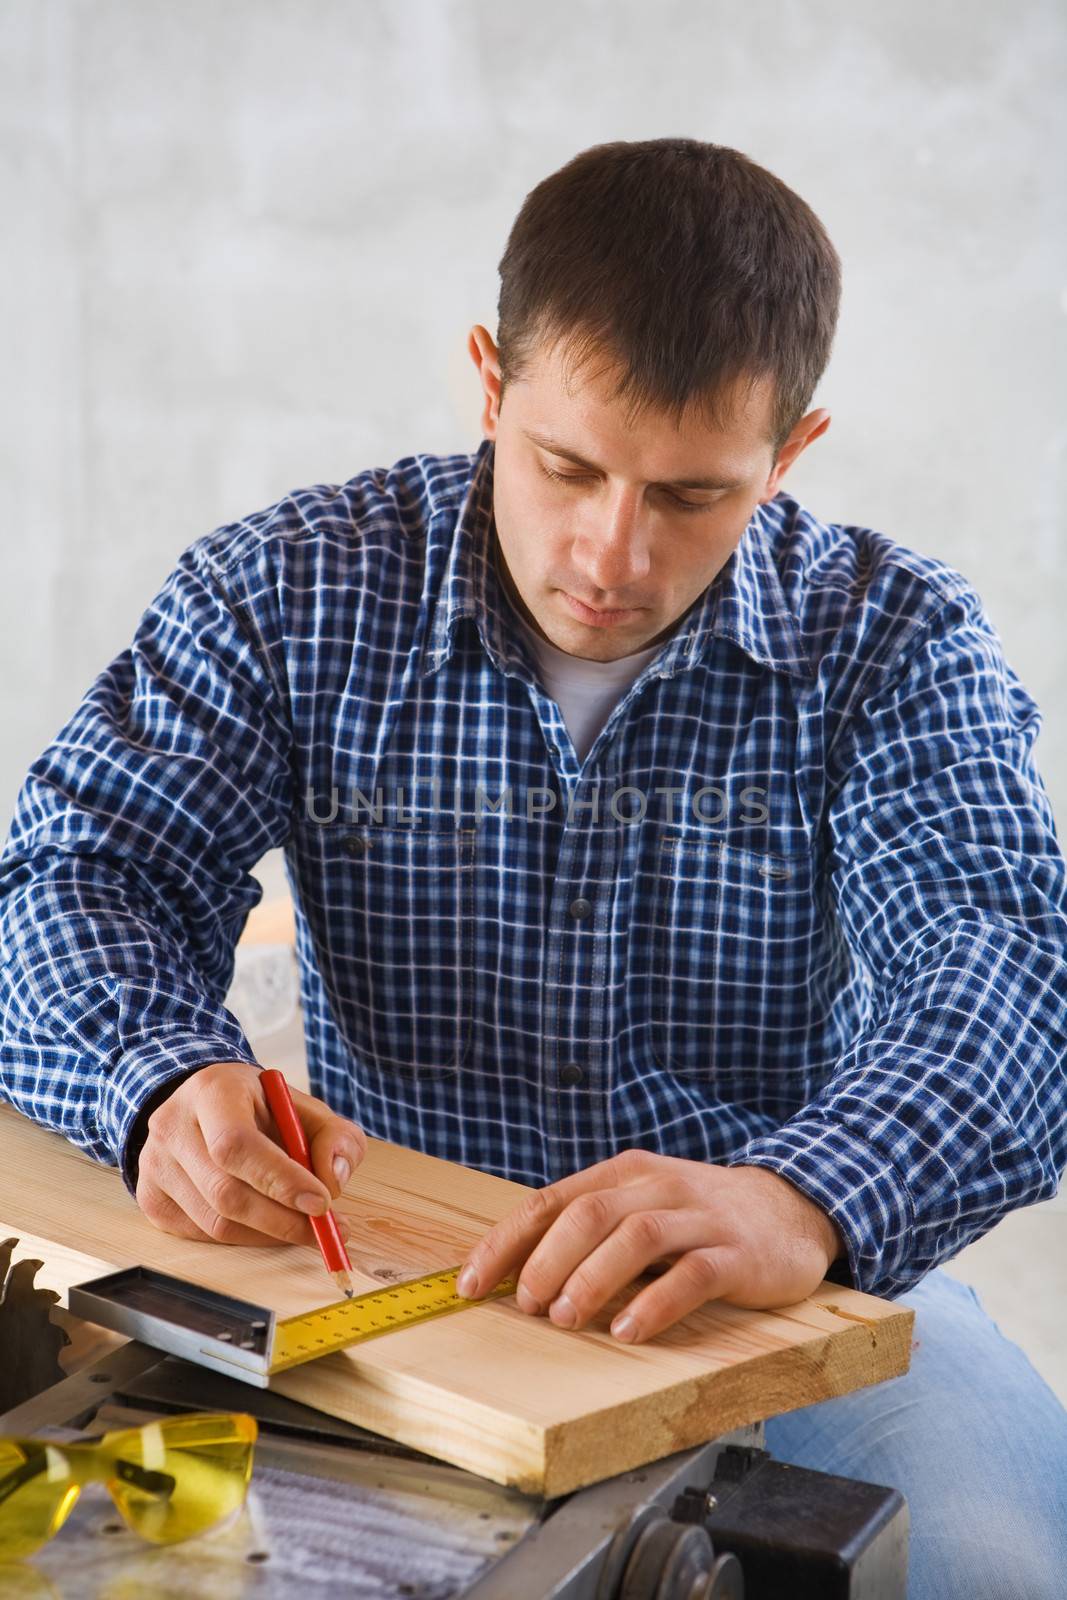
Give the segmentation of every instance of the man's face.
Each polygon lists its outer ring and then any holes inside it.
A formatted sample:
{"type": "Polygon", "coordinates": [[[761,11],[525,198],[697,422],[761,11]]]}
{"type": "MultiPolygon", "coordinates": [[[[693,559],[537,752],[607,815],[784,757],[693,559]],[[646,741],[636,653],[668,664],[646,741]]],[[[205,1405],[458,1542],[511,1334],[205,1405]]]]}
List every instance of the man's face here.
{"type": "Polygon", "coordinates": [[[494,511],[503,583],[519,611],[539,634],[567,653],[593,660],[610,661],[662,641],[721,569],[740,540],[758,502],[773,498],[785,467],[829,420],[828,412],[810,413],[792,434],[773,471],[769,430],[771,389],[764,381],[739,403],[723,432],[695,417],[680,428],[662,414],[645,412],[630,429],[624,422],[626,403],[608,398],[616,375],[594,362],[567,388],[559,349],[541,350],[525,381],[510,385],[501,404],[496,346],[485,328],[476,326],[467,347],[479,368],[486,395],[483,432],[494,441],[494,511]]]}

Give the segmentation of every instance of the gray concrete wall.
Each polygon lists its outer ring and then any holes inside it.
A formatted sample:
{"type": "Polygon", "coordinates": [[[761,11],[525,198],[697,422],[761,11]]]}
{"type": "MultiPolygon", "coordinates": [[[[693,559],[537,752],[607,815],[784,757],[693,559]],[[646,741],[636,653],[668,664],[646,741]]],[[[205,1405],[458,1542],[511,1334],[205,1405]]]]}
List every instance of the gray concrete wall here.
{"type": "Polygon", "coordinates": [[[1064,832],[1067,815],[1064,445],[1067,440],[1067,213],[1062,178],[1067,21],[1055,0],[931,7],[926,4],[639,3],[544,0],[535,8],[489,0],[4,0],[0,7],[0,315],[4,332],[0,417],[5,579],[0,600],[0,813],[5,828],[24,771],[131,629],[182,548],[200,534],[309,482],[338,479],[417,450],[472,449],[479,436],[476,379],[463,345],[473,321],[495,328],[496,262],[524,193],[576,151],[600,140],[683,133],[740,147],[800,191],[824,220],[845,261],[845,291],[837,348],[814,403],[830,408],[834,422],[786,480],[822,519],[867,523],[954,563],[980,587],[1016,667],[1047,715],[1038,752],[1064,832]]]}

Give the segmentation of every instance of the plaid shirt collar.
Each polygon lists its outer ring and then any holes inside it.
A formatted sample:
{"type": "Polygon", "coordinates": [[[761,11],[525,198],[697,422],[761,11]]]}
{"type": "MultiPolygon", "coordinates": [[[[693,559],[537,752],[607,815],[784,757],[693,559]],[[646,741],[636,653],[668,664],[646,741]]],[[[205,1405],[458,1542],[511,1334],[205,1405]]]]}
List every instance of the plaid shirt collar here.
{"type": "MultiPolygon", "coordinates": [[[[757,506],[736,549],[687,614],[685,624],[670,638],[656,664],[658,674],[670,678],[703,662],[713,636],[730,638],[754,660],[774,670],[809,680],[814,676],[774,565],[768,541],[768,522],[782,510],[771,503],[757,506]]],[[[471,475],[462,500],[430,628],[422,654],[420,675],[426,677],[448,661],[454,647],[454,628],[460,617],[472,617],[490,660],[503,675],[528,675],[531,659],[513,621],[513,610],[494,565],[495,527],[493,516],[493,441],[485,439],[474,454],[471,475]]]]}

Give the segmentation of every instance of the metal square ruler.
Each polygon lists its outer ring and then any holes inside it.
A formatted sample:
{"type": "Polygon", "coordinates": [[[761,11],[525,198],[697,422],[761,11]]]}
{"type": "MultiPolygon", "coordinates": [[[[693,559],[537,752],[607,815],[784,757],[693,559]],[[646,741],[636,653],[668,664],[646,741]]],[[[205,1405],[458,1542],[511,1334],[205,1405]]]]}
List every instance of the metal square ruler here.
{"type": "Polygon", "coordinates": [[[69,1288],[70,1313],[260,1388],[268,1388],[272,1375],[373,1337],[514,1293],[518,1279],[505,1278],[486,1296],[471,1300],[456,1293],[458,1266],[378,1289],[283,1319],[270,1309],[143,1266],[119,1270],[69,1288]]]}

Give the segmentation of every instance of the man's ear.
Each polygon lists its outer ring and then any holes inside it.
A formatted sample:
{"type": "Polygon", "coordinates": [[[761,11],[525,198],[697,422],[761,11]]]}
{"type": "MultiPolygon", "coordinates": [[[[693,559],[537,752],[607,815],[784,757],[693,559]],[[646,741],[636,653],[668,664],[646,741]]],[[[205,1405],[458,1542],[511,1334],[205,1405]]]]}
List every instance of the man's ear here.
{"type": "Polygon", "coordinates": [[[826,409],[819,409],[806,415],[796,426],[782,447],[764,493],[760,498],[760,503],[773,499],[779,489],[781,478],[806,447],[825,432],[830,425],[831,415],[826,409]]]}
{"type": "Polygon", "coordinates": [[[468,350],[478,370],[485,398],[481,420],[483,434],[490,439],[495,439],[499,417],[500,399],[500,375],[498,351],[493,338],[482,325],[475,325],[471,330],[468,340],[468,350]]]}

